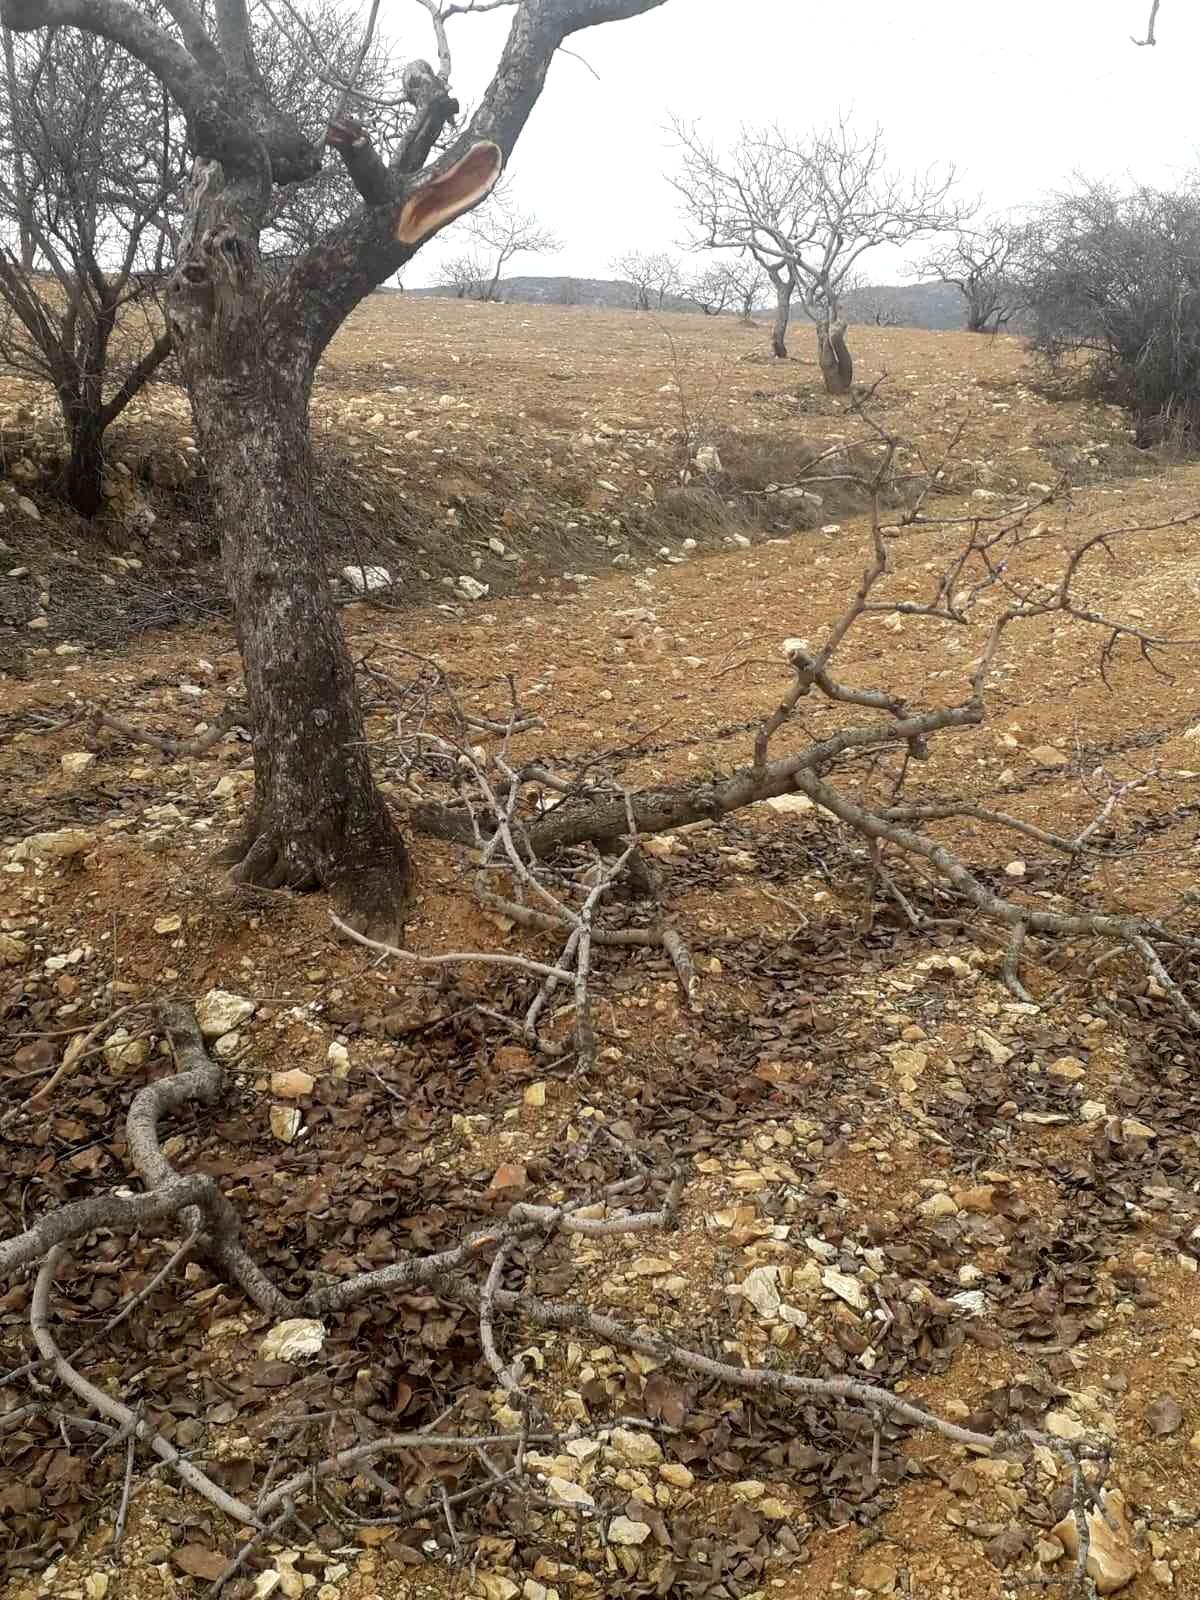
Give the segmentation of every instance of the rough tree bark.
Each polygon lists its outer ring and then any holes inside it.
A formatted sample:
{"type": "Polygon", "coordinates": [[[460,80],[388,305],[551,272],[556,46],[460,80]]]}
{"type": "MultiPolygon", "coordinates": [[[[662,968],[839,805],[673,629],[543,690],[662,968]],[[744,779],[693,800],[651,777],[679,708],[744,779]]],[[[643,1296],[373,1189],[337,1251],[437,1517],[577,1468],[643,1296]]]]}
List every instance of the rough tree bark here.
{"type": "Polygon", "coordinates": [[[786,337],[789,323],[792,291],[792,284],[790,275],[772,271],[771,276],[776,291],[776,308],[772,327],[771,346],[773,355],[779,359],[787,359],[786,337]]]}
{"type": "Polygon", "coordinates": [[[817,323],[816,328],[819,364],[826,391],[831,394],[841,396],[851,393],[853,378],[853,363],[846,341],[847,324],[840,320],[821,319],[817,323]]]}

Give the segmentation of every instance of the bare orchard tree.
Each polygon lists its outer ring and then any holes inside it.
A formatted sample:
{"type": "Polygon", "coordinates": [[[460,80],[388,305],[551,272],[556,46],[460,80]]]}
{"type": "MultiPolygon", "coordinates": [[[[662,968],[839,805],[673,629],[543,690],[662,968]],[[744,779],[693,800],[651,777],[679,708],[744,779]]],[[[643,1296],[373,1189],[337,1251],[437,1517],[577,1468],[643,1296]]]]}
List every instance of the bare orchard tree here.
{"type": "Polygon", "coordinates": [[[904,245],[960,224],[964,210],[951,196],[956,180],[954,168],[907,177],[890,166],[881,129],[859,136],[842,117],[833,126],[799,138],[776,126],[744,130],[736,145],[724,154],[705,141],[695,126],[674,123],[683,152],[681,168],[673,180],[692,228],[692,247],[751,253],[771,279],[777,299],[771,349],[783,359],[792,301],[797,298],[816,326],[822,370],[835,393],[848,390],[850,361],[839,313],[841,291],[867,253],[885,245],[904,245]]]}
{"type": "Polygon", "coordinates": [[[1025,235],[1022,227],[1000,218],[990,218],[979,228],[965,228],[937,242],[915,269],[921,278],[956,286],[965,300],[967,332],[995,334],[1005,328],[1023,307],[1024,297],[1018,260],[1025,235]]]}
{"type": "Polygon", "coordinates": [[[443,261],[438,270],[438,285],[453,292],[456,299],[483,299],[486,279],[486,269],[478,258],[470,254],[462,253],[443,261]]]}
{"type": "Polygon", "coordinates": [[[51,385],[57,397],[69,446],[60,487],[70,506],[86,517],[100,508],[104,433],[166,358],[172,346],[153,293],[168,258],[167,210],[186,173],[182,123],[165,114],[161,87],[134,59],[108,40],[70,30],[6,38],[6,72],[0,86],[0,119],[11,155],[0,171],[0,357],[11,369],[51,385]]]}
{"type": "Polygon", "coordinates": [[[473,298],[489,301],[499,300],[501,277],[506,267],[517,255],[553,253],[562,248],[561,241],[531,213],[523,211],[516,202],[509,184],[499,187],[480,208],[467,218],[463,228],[470,242],[463,259],[469,259],[474,265],[469,292],[473,298]]]}
{"type": "Polygon", "coordinates": [[[749,321],[755,305],[767,287],[765,274],[752,256],[740,258],[717,258],[684,282],[681,292],[706,315],[717,315],[728,309],[736,310],[743,321],[749,321]]]}
{"type": "MultiPolygon", "coordinates": [[[[254,727],[255,795],[243,829],[224,854],[239,880],[268,887],[327,888],[352,926],[401,938],[414,887],[410,856],[371,774],[351,662],[325,579],[307,411],[315,367],[332,336],[363,297],[396,273],[428,239],[491,192],[542,90],[557,50],[579,29],[648,12],[663,0],[513,0],[511,28],[492,79],[469,123],[440,156],[429,158],[455,116],[447,22],[468,7],[421,0],[437,45],[438,67],[413,60],[394,87],[410,112],[401,131],[379,144],[351,111],[372,116],[372,101],[355,98],[354,74],[348,74],[332,118],[321,124],[275,102],[261,74],[246,0],[220,0],[210,26],[191,0],[170,0],[171,25],[157,22],[130,0],[1,0],[0,20],[17,31],[71,26],[118,45],[152,72],[185,116],[193,162],[182,235],[168,291],[168,320],[213,489],[254,727]],[[315,181],[329,146],[357,190],[357,205],[281,274],[264,271],[261,246],[282,189],[315,181]]],[[[294,11],[272,7],[273,26],[298,30],[294,11]]],[[[379,9],[371,5],[362,48],[368,49],[379,9]]]]}
{"type": "MultiPolygon", "coordinates": [[[[89,517],[101,507],[104,433],[167,359],[172,343],[161,303],[188,165],[184,120],[151,71],[121,47],[95,34],[59,29],[24,36],[5,31],[5,74],[0,86],[0,116],[10,153],[0,167],[0,357],[14,369],[51,386],[58,398],[69,446],[60,486],[69,505],[89,517]]],[[[289,259],[327,231],[346,210],[354,191],[344,173],[332,165],[314,183],[278,189],[264,247],[276,262],[289,259]]],[[[258,66],[277,103],[300,108],[325,93],[311,49],[257,25],[254,34],[258,66]]],[[[314,9],[297,13],[321,47],[320,62],[348,70],[360,57],[361,31],[342,14],[314,9]]],[[[361,63],[359,82],[369,90],[388,87],[389,53],[376,42],[361,63]]]]}
{"type": "Polygon", "coordinates": [[[639,311],[662,310],[668,297],[681,294],[683,286],[679,263],[667,252],[643,252],[634,250],[611,260],[610,267],[631,287],[636,307],[639,311]]]}

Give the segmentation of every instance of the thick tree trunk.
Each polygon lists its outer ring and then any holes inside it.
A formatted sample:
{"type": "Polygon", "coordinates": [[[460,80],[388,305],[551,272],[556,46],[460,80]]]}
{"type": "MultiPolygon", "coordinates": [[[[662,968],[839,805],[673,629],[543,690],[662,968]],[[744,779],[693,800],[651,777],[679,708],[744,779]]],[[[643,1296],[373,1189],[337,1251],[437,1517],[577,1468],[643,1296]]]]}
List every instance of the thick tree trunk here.
{"type": "Polygon", "coordinates": [[[401,937],[413,885],[408,853],[373,782],[351,661],[329,597],[315,497],[307,413],[307,374],[301,370],[277,371],[266,362],[247,373],[255,353],[244,349],[223,373],[194,374],[191,387],[194,413],[222,531],[222,558],[226,581],[236,606],[238,635],[254,726],[255,797],[241,836],[223,853],[238,880],[269,887],[328,888],[339,914],[373,936],[394,943],[401,937]]]}
{"type": "Polygon", "coordinates": [[[373,781],[351,661],[331,600],[323,559],[308,422],[308,402],[316,351],[305,306],[284,302],[259,273],[253,190],[248,184],[223,184],[219,170],[200,164],[193,179],[193,234],[172,283],[172,322],[217,512],[225,577],[236,611],[237,630],[253,724],[255,796],[240,836],[222,853],[237,880],[266,887],[327,888],[339,915],[359,930],[387,942],[400,942],[412,897],[413,873],[406,848],[373,781]]]}
{"type": "Polygon", "coordinates": [[[771,345],[774,356],[780,359],[787,358],[786,337],[790,316],[791,294],[791,283],[775,283],[776,294],[776,308],[772,330],[771,345]]]}
{"type": "Polygon", "coordinates": [[[94,517],[102,505],[103,448],[102,443],[103,432],[98,415],[90,412],[70,420],[70,453],[62,476],[62,491],[70,506],[83,517],[94,517]]]}
{"type": "Polygon", "coordinates": [[[840,320],[819,320],[816,326],[818,350],[818,359],[826,391],[831,394],[841,396],[851,393],[853,378],[853,363],[846,341],[846,324],[840,320]]]}

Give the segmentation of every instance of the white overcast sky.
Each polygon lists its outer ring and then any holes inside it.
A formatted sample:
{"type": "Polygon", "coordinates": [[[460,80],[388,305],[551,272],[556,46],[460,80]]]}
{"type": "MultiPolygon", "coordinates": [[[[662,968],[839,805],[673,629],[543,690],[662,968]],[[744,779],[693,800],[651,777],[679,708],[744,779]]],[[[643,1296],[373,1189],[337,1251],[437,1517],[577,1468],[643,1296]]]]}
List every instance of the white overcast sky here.
{"type": "MultiPolygon", "coordinates": [[[[511,271],[607,277],[611,258],[629,248],[669,248],[683,235],[674,195],[663,176],[675,159],[666,121],[671,113],[695,121],[712,141],[731,139],[742,124],[776,120],[799,133],[845,110],[866,127],[881,124],[896,162],[909,168],[952,161],[963,171],[966,191],[983,195],[986,209],[1008,210],[1063,186],[1075,171],[1121,181],[1173,182],[1198,163],[1197,80],[1200,69],[1200,7],[1195,0],[1162,0],[1156,49],[1135,49],[1130,36],[1145,33],[1147,0],[838,0],[670,0],[646,16],[589,29],[569,42],[599,73],[560,53],[509,166],[516,196],[566,242],[555,256],[519,258],[511,271]]],[[[454,90],[466,104],[482,95],[508,28],[507,11],[453,20],[454,90]]],[[[432,45],[412,0],[390,0],[398,39],[407,55],[433,56],[432,45]]],[[[438,259],[456,248],[452,229],[416,257],[403,276],[413,286],[435,281],[438,259]]],[[[866,278],[896,282],[904,263],[886,255],[864,261],[866,278]]]]}

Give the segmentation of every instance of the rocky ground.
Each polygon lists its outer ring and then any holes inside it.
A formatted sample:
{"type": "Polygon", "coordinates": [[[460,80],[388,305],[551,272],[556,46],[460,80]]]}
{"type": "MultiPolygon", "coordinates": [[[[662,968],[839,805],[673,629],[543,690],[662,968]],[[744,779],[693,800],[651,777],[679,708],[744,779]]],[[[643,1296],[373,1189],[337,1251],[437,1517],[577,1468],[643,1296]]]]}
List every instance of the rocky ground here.
{"type": "MultiPolygon", "coordinates": [[[[90,705],[164,737],[185,738],[217,717],[240,672],[221,616],[115,644],[83,626],[67,595],[144,597],[187,508],[203,513],[178,396],[156,395],[152,437],[131,423],[104,554],[81,544],[68,582],[60,524],[38,476],[50,447],[27,397],[12,391],[32,419],[4,521],[28,677],[0,684],[0,991],[3,1232],[128,1176],[124,1114],[135,1091],[168,1069],[151,1012],[116,1012],[165,993],[207,1002],[207,1032],[230,1082],[226,1101],[163,1126],[175,1166],[217,1176],[261,1262],[291,1290],[447,1244],[521,1200],[578,1200],[637,1169],[684,1164],[687,1182],[674,1228],[620,1239],[557,1237],[534,1262],[514,1255],[505,1281],[656,1326],[727,1361],[879,1381],[983,1432],[1025,1420],[1066,1441],[1107,1441],[1112,1538],[1095,1538],[1102,1588],[1200,1595],[1200,1164],[1196,1041],[1153,979],[1090,939],[1029,948],[1024,1004],[1002,986],[996,934],[915,869],[893,866],[909,902],[945,925],[918,932],[891,901],[874,901],[858,844],[812,807],[761,805],[655,845],[666,909],[693,951],[701,984],[690,1010],[657,951],[596,954],[597,1067],[585,1075],[518,1045],[495,1013],[520,1016],[532,990],[526,976],[468,963],[434,984],[333,940],[322,901],[233,896],[207,858],[246,796],[246,742],[237,728],[197,756],[163,753],[89,724],[90,705]]],[[[763,332],[697,318],[652,319],[563,308],[487,307],[386,297],[371,302],[332,349],[315,404],[329,477],[356,506],[356,560],[389,570],[386,605],[346,604],[353,652],[407,684],[415,652],[438,663],[469,712],[503,716],[511,680],[541,725],[517,737],[519,757],[601,763],[632,787],[733,769],[785,684],[782,640],[817,637],[845,609],[869,550],[855,492],[829,484],[821,506],[761,493],[859,425],[817,391],[814,367],[758,361],[763,332]],[[679,470],[705,446],[718,450],[716,489],[680,488],[679,470]]],[[[253,1595],[546,1597],[898,1594],[981,1600],[1070,1577],[1069,1482],[1047,1448],[994,1459],[842,1409],[709,1386],[593,1338],[501,1320],[504,1349],[523,1350],[536,1401],[574,1437],[529,1458],[533,1493],[468,1501],[448,1520],[437,1496],[475,1483],[477,1461],[412,1452],[379,1465],[404,1498],[401,1517],[369,1482],[330,1489],[226,1589],[253,1595]]],[[[1135,778],[1083,856],[1065,861],[1030,838],[961,818],[932,826],[990,884],[1031,904],[1136,910],[1198,928],[1200,650],[1161,656],[1162,677],[1126,642],[1099,676],[1101,634],[1060,616],[1008,633],[983,724],[937,738],[910,798],[965,797],[1069,835],[1135,778]]],[[[1200,573],[1193,527],[1200,471],[1134,451],[1119,413],[1035,392],[1016,342],[870,329],[855,350],[884,422],[931,462],[965,429],[928,511],[947,520],[895,539],[889,596],[915,600],[961,541],[962,521],[1066,479],[1020,572],[1046,579],[1080,537],[1136,523],[1154,530],[1099,549],[1080,580],[1090,605],[1160,635],[1194,635],[1200,573]]],[[[193,1261],[79,1361],[236,1494],[345,1443],[344,1426],[417,1430],[455,1404],[454,1427],[485,1432],[514,1420],[480,1353],[477,1318],[444,1296],[407,1293],[327,1318],[320,1351],[279,1350],[267,1319],[193,1261]]],[[[0,1432],[0,1502],[10,1598],[203,1593],[241,1542],[231,1522],[138,1459],[120,1556],[111,1551],[126,1459],[36,1415],[0,1432]]],[[[841,676],[938,706],[960,698],[989,617],[970,629],[883,615],[854,631],[841,676]]],[[[78,1351],[168,1259],[181,1235],[168,1229],[129,1241],[100,1234],[61,1268],[52,1316],[61,1345],[78,1351]]],[[[463,851],[419,838],[421,895],[411,948],[551,955],[551,944],[478,907],[463,851]]],[[[393,699],[365,676],[377,764],[401,811],[413,795],[393,699]]],[[[0,1374],[28,1359],[29,1283],[0,1286],[0,1374]]],[[[781,752],[843,723],[843,709],[813,707],[778,739],[781,752]]],[[[7,1385],[0,1413],[30,1402],[26,1386],[7,1385]]],[[[1196,970],[1172,969],[1199,1002],[1196,970]]],[[[565,1004],[545,1031],[567,1037],[565,1004]]]]}

